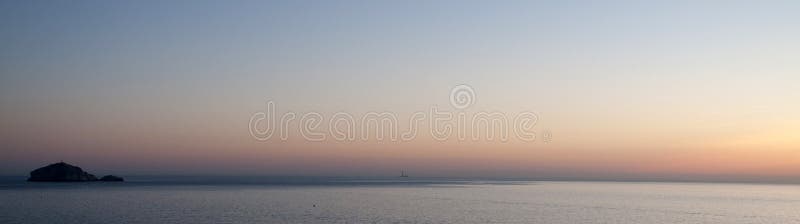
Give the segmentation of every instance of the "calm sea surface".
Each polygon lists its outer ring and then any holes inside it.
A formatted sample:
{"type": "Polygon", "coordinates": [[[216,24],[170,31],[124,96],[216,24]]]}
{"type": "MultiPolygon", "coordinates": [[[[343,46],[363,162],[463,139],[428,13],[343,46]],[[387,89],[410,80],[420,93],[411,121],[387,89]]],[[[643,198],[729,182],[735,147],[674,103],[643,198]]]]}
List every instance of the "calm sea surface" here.
{"type": "Polygon", "coordinates": [[[400,180],[313,179],[289,178],[277,180],[211,181],[195,180],[167,181],[142,179],[123,183],[30,183],[5,180],[0,184],[0,223],[291,223],[571,223],[800,223],[800,185],[790,185],[606,182],[551,182],[400,180]]]}

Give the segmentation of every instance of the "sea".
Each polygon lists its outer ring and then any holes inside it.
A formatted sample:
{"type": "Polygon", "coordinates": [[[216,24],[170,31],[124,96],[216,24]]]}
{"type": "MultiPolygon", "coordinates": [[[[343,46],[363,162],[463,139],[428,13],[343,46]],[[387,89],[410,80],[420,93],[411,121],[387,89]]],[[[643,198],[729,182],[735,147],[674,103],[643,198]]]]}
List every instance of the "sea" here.
{"type": "Polygon", "coordinates": [[[546,223],[550,224],[605,223],[657,224],[668,223],[800,223],[800,185],[774,184],[694,183],[641,182],[476,180],[429,178],[323,178],[301,177],[232,177],[130,178],[125,182],[58,183],[27,183],[23,178],[7,178],[0,180],[0,223],[73,223],[77,224],[98,223],[188,223],[192,224],[213,223],[502,223],[546,223]]]}

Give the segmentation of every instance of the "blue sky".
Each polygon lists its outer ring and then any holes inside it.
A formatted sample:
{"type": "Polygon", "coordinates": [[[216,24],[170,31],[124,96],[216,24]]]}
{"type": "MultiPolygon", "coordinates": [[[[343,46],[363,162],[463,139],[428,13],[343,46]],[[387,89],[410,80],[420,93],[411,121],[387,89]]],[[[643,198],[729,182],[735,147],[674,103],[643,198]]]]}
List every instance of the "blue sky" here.
{"type": "MultiPolygon", "coordinates": [[[[8,157],[0,158],[0,168],[11,175],[56,159],[72,160],[132,173],[152,171],[135,160],[164,159],[157,167],[175,173],[196,169],[192,164],[204,162],[231,172],[270,173],[308,166],[308,162],[354,160],[360,169],[333,162],[298,174],[323,174],[387,172],[403,164],[381,166],[379,162],[400,156],[421,164],[419,172],[440,175],[492,174],[501,171],[523,175],[547,168],[521,164],[546,164],[556,170],[606,170],[610,173],[642,167],[638,160],[667,165],[686,156],[709,159],[683,161],[690,167],[712,164],[737,163],[767,147],[763,163],[740,167],[721,166],[713,172],[722,173],[747,171],[756,175],[780,175],[796,157],[795,129],[798,120],[800,40],[800,4],[794,1],[403,1],[3,1],[0,5],[0,93],[3,151],[8,157]],[[490,159],[480,160],[480,151],[466,152],[466,162],[452,164],[453,169],[440,169],[434,165],[446,160],[452,151],[432,152],[424,141],[408,145],[418,152],[379,155],[344,149],[333,155],[310,150],[288,153],[273,148],[324,148],[329,146],[298,143],[288,145],[256,143],[247,138],[246,122],[252,112],[262,110],[266,99],[276,100],[281,110],[361,113],[383,109],[405,114],[435,104],[446,104],[450,87],[465,83],[476,88],[479,99],[476,109],[508,111],[535,110],[542,116],[542,124],[562,139],[549,145],[538,145],[530,152],[513,151],[520,145],[485,146],[496,151],[490,159]],[[483,170],[477,164],[498,165],[511,158],[519,165],[483,170]],[[775,157],[792,159],[773,166],[765,161],[775,157]],[[262,165],[263,158],[280,159],[280,165],[262,165]],[[182,153],[199,151],[197,158],[183,158],[182,153]],[[251,159],[246,165],[230,166],[245,157],[251,159]],[[734,151],[730,159],[717,157],[727,150],[734,151]],[[747,144],[724,144],[750,138],[747,144]],[[572,154],[586,154],[575,160],[572,154]]],[[[693,173],[668,166],[644,167],[646,171],[668,173],[693,173]]],[[[450,143],[443,148],[464,147],[450,143]]],[[[375,147],[367,143],[353,148],[375,147]]]]}

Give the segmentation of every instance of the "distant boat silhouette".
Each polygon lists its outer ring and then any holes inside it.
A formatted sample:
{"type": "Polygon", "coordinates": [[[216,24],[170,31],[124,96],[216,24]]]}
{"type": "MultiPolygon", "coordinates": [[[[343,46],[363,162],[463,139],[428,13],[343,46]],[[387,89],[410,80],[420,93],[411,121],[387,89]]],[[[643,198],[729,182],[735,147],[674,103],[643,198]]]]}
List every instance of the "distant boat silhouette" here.
{"type": "Polygon", "coordinates": [[[405,174],[404,171],[401,171],[401,173],[400,177],[407,177],[409,176],[405,174]]]}

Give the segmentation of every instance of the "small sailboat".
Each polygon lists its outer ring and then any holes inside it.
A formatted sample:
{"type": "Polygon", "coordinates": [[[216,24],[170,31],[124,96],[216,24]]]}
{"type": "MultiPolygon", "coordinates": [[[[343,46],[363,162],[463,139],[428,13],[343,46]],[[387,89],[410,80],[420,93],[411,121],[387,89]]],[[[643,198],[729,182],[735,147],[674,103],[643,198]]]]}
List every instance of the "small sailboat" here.
{"type": "Polygon", "coordinates": [[[407,177],[409,176],[405,174],[404,171],[401,171],[401,173],[400,177],[407,177]]]}

